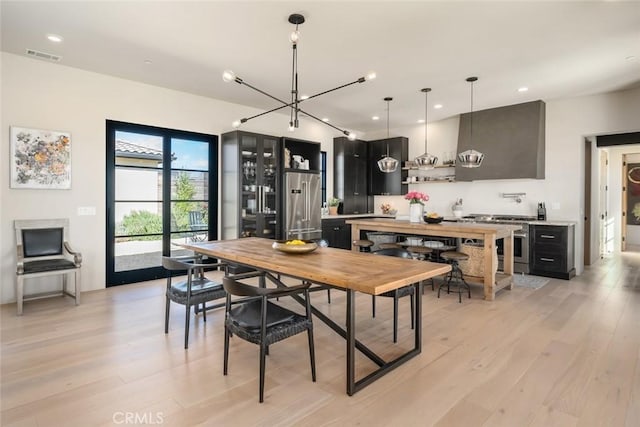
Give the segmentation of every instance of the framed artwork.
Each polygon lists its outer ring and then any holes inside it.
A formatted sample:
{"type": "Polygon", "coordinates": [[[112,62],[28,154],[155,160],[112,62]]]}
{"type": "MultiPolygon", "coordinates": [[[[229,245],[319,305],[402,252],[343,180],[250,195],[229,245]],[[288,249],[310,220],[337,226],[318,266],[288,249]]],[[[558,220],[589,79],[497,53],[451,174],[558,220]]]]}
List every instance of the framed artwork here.
{"type": "Polygon", "coordinates": [[[25,128],[12,126],[10,130],[10,187],[18,189],[24,188],[29,189],[71,189],[71,140],[70,133],[66,132],[25,128]]]}
{"type": "Polygon", "coordinates": [[[629,163],[627,166],[626,186],[627,184],[627,225],[640,225],[640,163],[629,163]]]}

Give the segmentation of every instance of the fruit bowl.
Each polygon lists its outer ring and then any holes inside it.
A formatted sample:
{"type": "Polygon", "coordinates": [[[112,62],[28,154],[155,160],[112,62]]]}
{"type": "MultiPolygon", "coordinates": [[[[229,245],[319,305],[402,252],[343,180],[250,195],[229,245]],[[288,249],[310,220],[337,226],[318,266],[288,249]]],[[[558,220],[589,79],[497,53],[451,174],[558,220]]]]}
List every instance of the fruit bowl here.
{"type": "Polygon", "coordinates": [[[423,218],[426,223],[433,224],[437,224],[443,221],[443,217],[439,216],[440,217],[433,217],[425,215],[424,214],[423,218]]]}
{"type": "Polygon", "coordinates": [[[279,240],[272,243],[272,248],[278,251],[291,254],[303,254],[311,252],[317,249],[318,247],[317,243],[313,241],[309,240],[304,240],[302,244],[290,244],[291,240],[279,240]],[[286,243],[289,242],[289,244],[286,243]]]}

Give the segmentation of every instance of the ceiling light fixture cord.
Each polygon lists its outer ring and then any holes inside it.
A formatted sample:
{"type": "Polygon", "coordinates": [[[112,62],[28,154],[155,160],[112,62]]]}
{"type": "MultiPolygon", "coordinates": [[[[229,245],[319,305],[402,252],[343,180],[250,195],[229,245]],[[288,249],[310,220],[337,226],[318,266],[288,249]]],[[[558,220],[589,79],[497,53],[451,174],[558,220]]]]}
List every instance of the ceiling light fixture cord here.
{"type": "Polygon", "coordinates": [[[425,93],[425,109],[424,130],[425,152],[421,155],[415,158],[414,162],[419,168],[424,169],[430,169],[434,168],[437,163],[438,158],[428,153],[428,130],[427,126],[428,120],[428,94],[431,90],[431,88],[422,88],[421,92],[425,93]]]}
{"type": "MultiPolygon", "coordinates": [[[[271,110],[238,120],[233,123],[233,127],[238,127],[242,124],[252,119],[286,108],[290,108],[290,118],[289,127],[291,131],[299,127],[299,113],[302,113],[313,119],[318,121],[342,133],[352,140],[356,139],[355,133],[342,129],[323,120],[301,109],[299,105],[303,100],[299,98],[298,82],[297,45],[299,38],[298,26],[306,21],[304,16],[299,14],[291,14],[287,21],[295,25],[295,31],[291,33],[290,38],[292,45],[292,62],[291,93],[290,102],[286,102],[255,87],[249,84],[229,70],[223,71],[223,81],[228,82],[234,81],[239,84],[244,85],[282,104],[282,105],[271,110]]],[[[318,93],[305,98],[305,100],[312,99],[324,94],[358,83],[362,83],[373,79],[376,77],[375,73],[370,73],[365,76],[359,78],[351,82],[318,93]]]]}

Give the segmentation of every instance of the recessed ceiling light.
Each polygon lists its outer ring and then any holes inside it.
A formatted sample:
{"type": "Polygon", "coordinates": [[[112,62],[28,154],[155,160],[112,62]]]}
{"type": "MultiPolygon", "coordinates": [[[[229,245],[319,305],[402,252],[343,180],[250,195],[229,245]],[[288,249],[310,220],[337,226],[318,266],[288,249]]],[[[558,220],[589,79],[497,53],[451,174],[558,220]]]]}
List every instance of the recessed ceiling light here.
{"type": "Polygon", "coordinates": [[[153,61],[148,59],[147,59],[143,61],[145,65],[146,64],[148,65],[152,64],[153,61]]]}
{"type": "Polygon", "coordinates": [[[379,116],[372,116],[372,120],[377,121],[375,120],[379,120],[379,116]]]}
{"type": "Polygon", "coordinates": [[[426,121],[424,119],[421,119],[417,120],[417,123],[423,123],[426,121]]]}
{"type": "Polygon", "coordinates": [[[309,95],[301,95],[300,98],[300,100],[305,100],[309,98],[309,95]]]}
{"type": "Polygon", "coordinates": [[[628,55],[625,59],[628,61],[633,62],[631,61],[636,61],[637,57],[633,55],[629,56],[628,55]]]}
{"type": "Polygon", "coordinates": [[[518,87],[518,92],[527,92],[529,90],[528,87],[520,87],[519,89],[518,87]]]}
{"type": "Polygon", "coordinates": [[[61,36],[54,34],[48,34],[47,37],[48,40],[57,43],[59,43],[63,41],[63,39],[61,36]]]}
{"type": "Polygon", "coordinates": [[[441,104],[435,104],[434,107],[434,109],[440,109],[444,106],[441,104]]]}
{"type": "Polygon", "coordinates": [[[321,119],[323,120],[321,121],[325,122],[329,122],[330,121],[329,118],[325,118],[327,117],[321,119]]]}

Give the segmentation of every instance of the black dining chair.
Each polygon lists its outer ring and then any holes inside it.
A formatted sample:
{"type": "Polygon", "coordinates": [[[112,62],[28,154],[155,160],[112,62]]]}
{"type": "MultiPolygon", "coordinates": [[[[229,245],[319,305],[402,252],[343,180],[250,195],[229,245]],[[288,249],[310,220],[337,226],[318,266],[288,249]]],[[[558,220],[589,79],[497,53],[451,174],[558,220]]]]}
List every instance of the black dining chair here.
{"type": "Polygon", "coordinates": [[[233,335],[260,346],[260,360],[259,403],[264,402],[264,390],[266,355],[270,345],[303,332],[307,330],[311,365],[312,381],[316,382],[315,355],[314,350],[313,327],[309,294],[309,282],[286,288],[269,288],[259,287],[242,283],[230,277],[223,277],[223,288],[227,292],[225,316],[224,359],[223,375],[228,375],[229,338],[233,335]],[[306,303],[304,316],[267,300],[279,297],[290,296],[303,293],[306,303]],[[244,298],[232,300],[231,295],[244,298]]]}
{"type": "MultiPolygon", "coordinates": [[[[394,311],[393,334],[393,342],[397,343],[398,312],[398,301],[401,297],[410,296],[411,316],[411,328],[414,329],[414,303],[415,289],[413,285],[408,285],[379,295],[377,296],[390,297],[394,299],[394,311]]],[[[412,256],[410,252],[403,248],[386,248],[371,252],[375,255],[382,255],[399,257],[403,258],[412,259],[412,256]]],[[[375,319],[376,300],[376,296],[372,296],[372,315],[375,319]]]]}
{"type": "Polygon", "coordinates": [[[168,257],[163,256],[162,264],[167,272],[166,305],[165,312],[165,335],[168,331],[170,310],[170,301],[180,304],[185,305],[186,310],[185,325],[185,335],[184,348],[188,350],[188,345],[190,318],[190,310],[193,305],[196,314],[198,305],[202,305],[203,320],[206,322],[206,302],[226,297],[222,284],[210,280],[204,276],[204,269],[212,267],[226,267],[225,263],[210,263],[202,264],[202,255],[196,255],[192,256],[168,257]],[[172,272],[179,272],[186,271],[187,276],[186,279],[175,282],[172,281],[172,272]]]}

